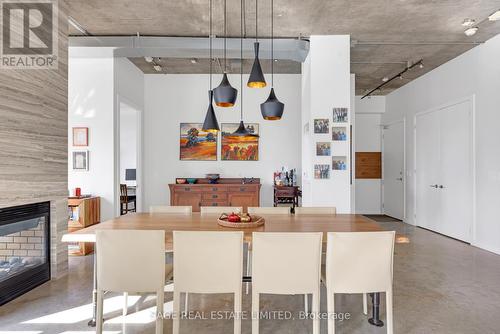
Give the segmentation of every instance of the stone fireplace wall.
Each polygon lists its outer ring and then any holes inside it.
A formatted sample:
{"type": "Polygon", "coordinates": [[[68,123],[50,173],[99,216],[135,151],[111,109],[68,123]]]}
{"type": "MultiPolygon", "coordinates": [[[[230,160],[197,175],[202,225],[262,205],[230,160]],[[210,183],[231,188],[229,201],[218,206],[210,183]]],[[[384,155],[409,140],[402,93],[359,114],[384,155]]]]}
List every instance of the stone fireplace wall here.
{"type": "Polygon", "coordinates": [[[66,2],[59,0],[58,68],[53,70],[43,69],[0,69],[0,208],[46,201],[51,201],[51,271],[53,279],[67,274],[67,246],[61,242],[61,237],[67,230],[67,198],[68,192],[67,179],[68,170],[67,166],[68,108],[67,91],[68,65],[68,26],[66,2]]]}

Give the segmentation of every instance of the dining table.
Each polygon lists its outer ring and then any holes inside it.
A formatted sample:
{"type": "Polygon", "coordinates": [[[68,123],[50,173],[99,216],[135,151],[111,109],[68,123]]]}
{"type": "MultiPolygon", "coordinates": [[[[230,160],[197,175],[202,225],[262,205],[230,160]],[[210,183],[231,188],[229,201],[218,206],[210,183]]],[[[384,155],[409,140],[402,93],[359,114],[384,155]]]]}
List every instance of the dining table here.
{"type": "MultiPolygon", "coordinates": [[[[184,214],[156,213],[135,213],[128,214],[63,235],[62,241],[70,243],[83,242],[96,243],[96,230],[165,230],[165,248],[167,252],[173,252],[173,231],[243,231],[245,243],[252,244],[252,232],[324,232],[323,243],[326,244],[327,232],[374,232],[383,230],[379,224],[361,215],[355,214],[339,214],[281,215],[277,214],[261,215],[265,222],[262,226],[247,228],[238,227],[238,223],[233,227],[223,227],[218,224],[219,214],[209,214],[201,215],[200,213],[184,214]]],[[[376,292],[370,294],[372,301],[372,316],[368,320],[370,324],[378,327],[383,326],[383,321],[379,319],[380,293],[376,292]]],[[[97,293],[96,258],[95,253],[99,250],[95,246],[93,268],[93,317],[89,322],[89,326],[95,326],[96,312],[97,307],[96,300],[97,293]]],[[[241,282],[251,282],[251,276],[243,276],[241,282]]]]}

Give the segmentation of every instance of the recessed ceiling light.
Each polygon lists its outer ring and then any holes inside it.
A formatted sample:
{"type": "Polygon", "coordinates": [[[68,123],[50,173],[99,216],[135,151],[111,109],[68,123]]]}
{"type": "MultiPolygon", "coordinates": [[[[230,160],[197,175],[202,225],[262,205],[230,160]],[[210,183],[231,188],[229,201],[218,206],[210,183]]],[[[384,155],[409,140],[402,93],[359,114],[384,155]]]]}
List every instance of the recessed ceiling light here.
{"type": "Polygon", "coordinates": [[[464,33],[465,35],[470,37],[471,36],[475,35],[477,32],[479,28],[477,27],[472,27],[464,31],[464,33]]]}
{"type": "Polygon", "coordinates": [[[498,10],[489,16],[488,19],[491,21],[496,21],[500,20],[500,9],[498,10]]]}
{"type": "Polygon", "coordinates": [[[162,71],[162,67],[159,65],[154,65],[153,67],[155,71],[160,72],[162,71]]]}
{"type": "Polygon", "coordinates": [[[274,59],[275,62],[278,62],[278,59],[274,59]]]}
{"type": "Polygon", "coordinates": [[[474,19],[466,18],[468,19],[464,19],[463,23],[462,21],[462,26],[466,27],[470,27],[474,25],[475,24],[475,20],[474,19]]]}
{"type": "Polygon", "coordinates": [[[382,78],[383,83],[384,82],[386,82],[390,79],[387,77],[386,77],[382,78]]]}
{"type": "Polygon", "coordinates": [[[191,58],[191,60],[190,60],[192,64],[194,64],[198,63],[198,60],[195,58],[191,58]]]}
{"type": "Polygon", "coordinates": [[[144,58],[146,62],[150,63],[153,62],[153,57],[147,56],[144,57],[144,58]]]}
{"type": "Polygon", "coordinates": [[[420,63],[419,68],[421,69],[425,68],[424,67],[423,63],[420,63]]]}

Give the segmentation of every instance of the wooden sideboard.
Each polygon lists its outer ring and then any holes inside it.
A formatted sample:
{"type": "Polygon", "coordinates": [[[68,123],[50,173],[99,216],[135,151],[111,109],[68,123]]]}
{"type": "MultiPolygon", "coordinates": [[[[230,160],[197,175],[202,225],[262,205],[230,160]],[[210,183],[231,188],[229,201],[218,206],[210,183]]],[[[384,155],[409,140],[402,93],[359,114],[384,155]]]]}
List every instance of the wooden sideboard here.
{"type": "Polygon", "coordinates": [[[243,184],[244,179],[238,178],[220,178],[217,184],[209,184],[208,179],[198,179],[197,184],[169,184],[170,192],[170,206],[192,206],[193,212],[200,212],[200,206],[229,206],[242,207],[245,213],[248,207],[256,207],[260,206],[260,179],[252,179],[243,184]]]}
{"type": "MultiPolygon", "coordinates": [[[[70,197],[68,200],[68,207],[70,216],[68,222],[68,232],[74,232],[87,227],[100,223],[101,218],[100,215],[100,197],[92,197],[80,198],[70,197]]],[[[68,248],[69,255],[76,256],[88,255],[94,251],[94,244],[90,243],[80,242],[80,243],[72,245],[68,248]]]]}

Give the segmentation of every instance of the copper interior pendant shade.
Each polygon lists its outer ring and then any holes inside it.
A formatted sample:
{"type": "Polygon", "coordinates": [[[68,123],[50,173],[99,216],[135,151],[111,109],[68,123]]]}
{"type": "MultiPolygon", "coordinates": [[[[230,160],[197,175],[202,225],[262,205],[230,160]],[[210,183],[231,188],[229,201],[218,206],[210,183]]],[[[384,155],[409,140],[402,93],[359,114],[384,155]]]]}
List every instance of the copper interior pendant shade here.
{"type": "Polygon", "coordinates": [[[254,60],[247,85],[248,87],[253,88],[262,88],[267,85],[261,66],[259,58],[259,53],[258,30],[258,0],[254,0],[256,1],[256,15],[255,19],[256,21],[255,25],[256,29],[255,34],[256,40],[254,44],[254,48],[255,56],[254,60]]]}
{"type": "Polygon", "coordinates": [[[237,97],[238,91],[233,87],[231,85],[228,79],[226,69],[227,69],[226,64],[227,60],[226,53],[226,39],[227,33],[226,4],[226,0],[224,0],[224,72],[222,80],[219,86],[214,89],[214,97],[216,105],[220,107],[231,107],[235,105],[237,97]]]}
{"type": "Polygon", "coordinates": [[[209,82],[209,92],[208,90],[209,98],[209,103],[204,122],[202,128],[202,130],[207,132],[216,133],[220,130],[216,116],[213,106],[213,102],[212,79],[212,0],[209,0],[210,23],[210,27],[209,29],[210,33],[209,40],[209,47],[210,51],[209,62],[210,71],[209,82]]]}
{"type": "Polygon", "coordinates": [[[273,17],[273,0],[271,0],[271,79],[271,90],[268,98],[265,102],[261,104],[261,111],[262,117],[266,120],[280,120],[283,114],[284,110],[284,104],[278,100],[275,94],[274,87],[274,66],[273,39],[274,41],[273,30],[274,26],[273,25],[274,20],[273,17]]]}

